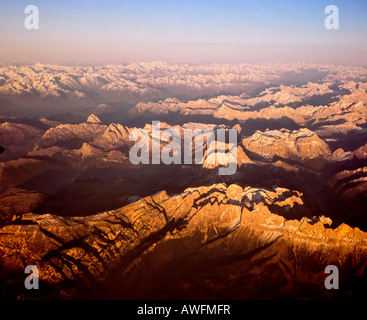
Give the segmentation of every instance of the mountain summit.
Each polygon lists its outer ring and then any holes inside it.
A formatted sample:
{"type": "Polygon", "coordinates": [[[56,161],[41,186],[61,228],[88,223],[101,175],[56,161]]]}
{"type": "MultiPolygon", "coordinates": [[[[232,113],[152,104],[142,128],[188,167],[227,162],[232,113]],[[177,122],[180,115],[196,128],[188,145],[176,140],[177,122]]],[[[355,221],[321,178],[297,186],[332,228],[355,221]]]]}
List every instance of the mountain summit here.
{"type": "Polygon", "coordinates": [[[101,121],[96,115],[92,114],[88,117],[87,122],[87,123],[100,124],[101,124],[101,121]]]}

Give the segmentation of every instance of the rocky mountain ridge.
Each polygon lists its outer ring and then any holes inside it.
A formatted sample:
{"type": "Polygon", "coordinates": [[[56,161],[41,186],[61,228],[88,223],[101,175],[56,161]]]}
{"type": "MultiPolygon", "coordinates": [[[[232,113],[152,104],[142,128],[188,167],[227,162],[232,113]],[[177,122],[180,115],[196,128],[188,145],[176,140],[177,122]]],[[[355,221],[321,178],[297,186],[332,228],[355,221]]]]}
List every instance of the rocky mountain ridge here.
{"type": "MultiPolygon", "coordinates": [[[[217,184],[208,187],[190,188],[177,195],[169,195],[164,192],[139,200],[123,208],[88,217],[76,217],[64,218],[56,216],[27,214],[18,222],[0,229],[0,255],[7,282],[16,283],[26,264],[38,265],[40,272],[41,285],[45,286],[48,295],[55,297],[107,297],[105,292],[126,299],[136,299],[150,297],[153,291],[155,298],[219,298],[227,299],[287,297],[304,298],[311,295],[327,299],[332,293],[324,288],[325,267],[333,263],[340,268],[342,284],[347,288],[352,285],[352,279],[358,279],[366,272],[367,256],[367,234],[357,229],[342,225],[335,229],[328,227],[332,220],[322,217],[292,219],[281,216],[297,216],[297,209],[303,204],[302,193],[280,188],[270,190],[232,185],[217,184]],[[271,213],[276,209],[278,214],[271,213]]],[[[343,290],[342,295],[348,296],[348,290],[343,290]]]]}

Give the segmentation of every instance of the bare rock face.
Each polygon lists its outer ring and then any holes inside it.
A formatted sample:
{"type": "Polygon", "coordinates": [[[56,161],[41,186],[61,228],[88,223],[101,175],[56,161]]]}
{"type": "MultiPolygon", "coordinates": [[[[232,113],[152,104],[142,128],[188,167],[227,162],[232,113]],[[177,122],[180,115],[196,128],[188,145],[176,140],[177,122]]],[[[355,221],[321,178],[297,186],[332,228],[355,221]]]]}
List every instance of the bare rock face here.
{"type": "Polygon", "coordinates": [[[105,149],[111,149],[123,146],[125,144],[129,141],[130,129],[125,126],[123,126],[119,124],[111,123],[101,137],[97,138],[95,141],[95,143],[105,149]]]}
{"type": "Polygon", "coordinates": [[[61,124],[56,127],[48,129],[43,135],[37,142],[35,149],[39,149],[46,148],[50,146],[66,144],[72,142],[78,143],[83,142],[89,142],[94,140],[101,136],[106,130],[107,126],[96,123],[82,123],[77,125],[69,124],[61,124]]]}
{"type": "Polygon", "coordinates": [[[87,123],[100,124],[101,124],[101,121],[96,115],[92,114],[88,117],[87,122],[87,123]]]}
{"type": "Polygon", "coordinates": [[[303,129],[292,131],[286,129],[276,130],[268,130],[264,132],[258,131],[250,137],[243,139],[243,144],[245,148],[267,159],[271,159],[275,156],[283,158],[311,164],[317,168],[321,168],[327,160],[331,153],[329,145],[319,138],[317,134],[305,128],[301,128],[303,129]]]}
{"type": "Polygon", "coordinates": [[[343,224],[333,229],[329,227],[331,220],[322,216],[311,219],[289,220],[285,217],[291,213],[296,217],[299,208],[303,205],[303,195],[299,192],[281,188],[270,190],[232,185],[216,184],[211,186],[186,189],[183,193],[171,196],[163,192],[144,198],[122,208],[87,217],[60,217],[49,214],[43,215],[26,214],[19,223],[0,228],[0,253],[1,277],[6,286],[13,285],[14,296],[33,297],[22,289],[25,265],[36,265],[39,269],[41,290],[35,290],[40,297],[74,298],[79,297],[140,299],[179,298],[195,299],[216,298],[230,299],[331,297],[332,293],[324,288],[325,275],[324,270],[327,265],[337,265],[340,271],[340,280],[346,290],[341,293],[347,295],[350,283],[366,275],[367,253],[367,234],[358,229],[343,224]],[[14,283],[20,283],[18,288],[14,283]]]}
{"type": "Polygon", "coordinates": [[[338,162],[346,160],[351,158],[352,157],[352,153],[350,152],[346,152],[341,148],[340,148],[336,150],[331,154],[330,159],[332,161],[338,162]]]}
{"type": "Polygon", "coordinates": [[[236,167],[240,167],[247,164],[252,164],[254,163],[246,154],[241,146],[235,146],[234,144],[230,143],[216,142],[212,142],[204,152],[203,168],[214,168],[222,166],[226,167],[232,163],[236,165],[236,167]]]}

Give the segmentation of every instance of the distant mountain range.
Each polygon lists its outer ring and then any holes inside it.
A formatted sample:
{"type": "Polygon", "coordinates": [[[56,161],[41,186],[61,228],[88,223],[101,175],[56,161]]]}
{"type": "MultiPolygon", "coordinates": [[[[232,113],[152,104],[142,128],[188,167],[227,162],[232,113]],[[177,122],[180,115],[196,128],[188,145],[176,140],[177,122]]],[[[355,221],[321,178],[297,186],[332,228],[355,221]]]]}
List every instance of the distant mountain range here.
{"type": "MultiPolygon", "coordinates": [[[[0,89],[1,115],[8,115],[27,116],[31,115],[42,116],[59,114],[61,110],[65,112],[73,112],[87,108],[93,108],[100,104],[112,104],[120,108],[128,108],[142,101],[146,102],[175,97],[182,99],[196,99],[203,97],[225,94],[238,94],[244,92],[250,93],[263,86],[286,84],[304,84],[310,81],[359,81],[367,78],[367,72],[365,68],[324,65],[300,64],[251,65],[247,64],[231,65],[214,64],[210,65],[177,65],[160,62],[136,63],[126,65],[86,66],[66,66],[37,64],[28,66],[6,66],[0,67],[0,89]]],[[[309,95],[314,91],[310,90],[309,95]]]]}

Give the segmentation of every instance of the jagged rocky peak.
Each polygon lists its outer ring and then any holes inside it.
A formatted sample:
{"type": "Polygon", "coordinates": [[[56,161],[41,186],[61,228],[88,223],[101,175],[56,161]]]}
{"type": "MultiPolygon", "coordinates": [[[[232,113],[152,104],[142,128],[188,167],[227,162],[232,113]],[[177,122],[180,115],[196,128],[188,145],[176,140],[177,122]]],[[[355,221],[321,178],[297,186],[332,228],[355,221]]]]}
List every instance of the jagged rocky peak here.
{"type": "Polygon", "coordinates": [[[103,123],[101,121],[96,115],[92,114],[88,117],[87,122],[88,123],[99,124],[103,123]]]}
{"type": "Polygon", "coordinates": [[[127,142],[129,141],[130,129],[127,127],[120,124],[112,123],[107,127],[107,128],[101,137],[94,142],[99,145],[107,148],[107,144],[111,149],[113,146],[116,147],[123,145],[127,142]]]}
{"type": "Polygon", "coordinates": [[[346,152],[341,148],[339,148],[333,152],[330,157],[330,160],[333,161],[337,162],[340,161],[344,161],[351,158],[353,156],[352,152],[346,152]]]}
{"type": "Polygon", "coordinates": [[[314,132],[305,128],[291,131],[286,129],[276,130],[257,131],[252,136],[244,138],[242,142],[245,148],[267,159],[271,159],[276,156],[287,159],[300,161],[307,160],[315,160],[319,159],[325,161],[328,159],[331,154],[328,144],[324,141],[314,132]]]}
{"type": "Polygon", "coordinates": [[[85,142],[89,142],[94,140],[101,136],[108,127],[100,123],[88,122],[87,123],[75,124],[61,124],[55,127],[49,128],[37,142],[35,146],[36,149],[40,149],[52,146],[58,143],[79,140],[85,142]]]}
{"type": "Polygon", "coordinates": [[[242,129],[240,125],[238,124],[237,124],[232,128],[236,130],[237,130],[238,134],[241,135],[242,131],[242,129]]]}

